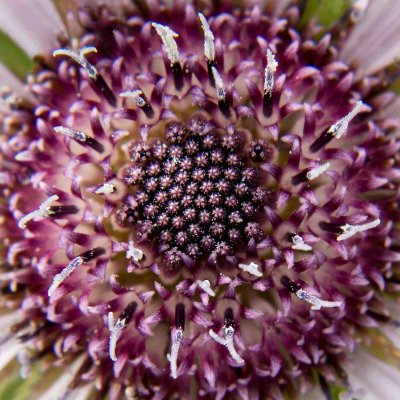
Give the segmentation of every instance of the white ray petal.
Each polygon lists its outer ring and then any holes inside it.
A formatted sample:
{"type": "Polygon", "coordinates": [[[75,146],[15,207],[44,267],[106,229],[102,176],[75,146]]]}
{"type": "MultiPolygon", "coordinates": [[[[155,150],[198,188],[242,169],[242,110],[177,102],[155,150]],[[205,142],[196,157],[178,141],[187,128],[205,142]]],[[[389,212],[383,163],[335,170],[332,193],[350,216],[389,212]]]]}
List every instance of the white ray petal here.
{"type": "Polygon", "coordinates": [[[356,78],[361,78],[366,75],[381,70],[396,60],[400,53],[400,42],[398,38],[400,35],[400,9],[398,0],[371,0],[367,8],[345,42],[341,53],[341,57],[345,62],[355,65],[357,69],[356,78]]]}
{"type": "Polygon", "coordinates": [[[51,0],[42,0],[32,3],[25,0],[15,0],[11,1],[1,1],[0,23],[1,29],[5,32],[30,56],[45,52],[57,46],[57,39],[61,32],[65,32],[65,28],[53,1],[51,0]]]}

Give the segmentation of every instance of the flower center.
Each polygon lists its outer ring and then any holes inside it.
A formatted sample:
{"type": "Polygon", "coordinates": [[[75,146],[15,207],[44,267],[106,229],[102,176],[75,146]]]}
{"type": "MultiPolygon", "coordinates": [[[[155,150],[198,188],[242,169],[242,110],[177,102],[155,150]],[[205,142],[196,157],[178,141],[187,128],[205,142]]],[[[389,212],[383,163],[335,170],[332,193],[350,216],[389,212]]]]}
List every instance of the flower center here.
{"type": "Polygon", "coordinates": [[[126,179],[129,187],[133,187],[133,193],[128,202],[124,204],[120,214],[122,220],[134,226],[139,242],[153,243],[163,256],[165,266],[170,270],[178,269],[183,263],[190,267],[194,260],[205,259],[212,263],[219,257],[228,257],[251,241],[258,242],[263,238],[263,231],[259,222],[261,208],[265,204],[268,192],[259,186],[260,181],[257,166],[253,166],[243,151],[243,144],[239,134],[214,131],[200,132],[189,129],[178,123],[172,123],[167,126],[165,134],[165,142],[158,141],[151,145],[136,142],[131,150],[131,158],[134,164],[128,168],[126,179]]]}

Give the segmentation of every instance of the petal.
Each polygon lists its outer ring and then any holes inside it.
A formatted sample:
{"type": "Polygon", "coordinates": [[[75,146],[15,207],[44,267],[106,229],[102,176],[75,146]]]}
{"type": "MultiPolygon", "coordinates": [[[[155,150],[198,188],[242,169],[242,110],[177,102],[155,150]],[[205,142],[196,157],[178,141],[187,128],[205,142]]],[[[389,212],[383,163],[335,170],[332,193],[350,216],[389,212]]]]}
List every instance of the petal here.
{"type": "Polygon", "coordinates": [[[366,394],[362,398],[365,400],[374,400],[378,399],[383,400],[388,400],[393,399],[393,394],[399,392],[400,370],[382,362],[365,351],[360,351],[354,355],[354,363],[347,369],[350,384],[355,391],[361,389],[366,394]]]}
{"type": "Polygon", "coordinates": [[[1,3],[0,23],[1,29],[14,39],[15,41],[28,55],[33,56],[46,50],[49,50],[57,46],[57,38],[60,33],[66,31],[60,17],[52,1],[50,0],[42,0],[31,3],[24,0],[16,0],[1,3]]]}
{"type": "Polygon", "coordinates": [[[348,63],[354,65],[357,69],[356,78],[359,79],[368,74],[376,72],[387,66],[393,62],[400,52],[400,41],[398,40],[400,33],[400,8],[397,0],[371,0],[369,6],[359,22],[354,28],[347,39],[341,52],[341,58],[348,63]]]}

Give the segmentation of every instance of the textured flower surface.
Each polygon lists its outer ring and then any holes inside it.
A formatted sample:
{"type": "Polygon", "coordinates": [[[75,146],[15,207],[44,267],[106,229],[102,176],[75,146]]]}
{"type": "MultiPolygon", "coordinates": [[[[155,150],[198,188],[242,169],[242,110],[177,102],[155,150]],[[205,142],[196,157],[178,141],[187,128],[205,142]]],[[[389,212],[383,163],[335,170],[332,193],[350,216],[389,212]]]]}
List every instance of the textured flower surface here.
{"type": "Polygon", "coordinates": [[[60,47],[41,57],[34,73],[29,76],[24,96],[3,89],[0,181],[1,191],[1,302],[4,331],[1,350],[9,346],[8,360],[18,354],[23,377],[34,363],[42,361],[47,367],[72,365],[72,376],[56,396],[88,396],[93,391],[95,398],[164,399],[272,399],[295,398],[318,383],[328,399],[334,387],[341,387],[343,400],[357,395],[345,372],[347,359],[370,328],[397,325],[385,302],[399,291],[399,196],[398,123],[385,112],[396,97],[387,90],[391,77],[378,62],[358,68],[344,63],[348,35],[358,14],[353,13],[335,30],[315,40],[319,27],[311,23],[300,29],[300,12],[295,2],[232,6],[230,2],[192,3],[177,0],[168,5],[150,0],[104,6],[95,4],[78,7],[68,17],[71,40],[60,36],[60,47]]]}

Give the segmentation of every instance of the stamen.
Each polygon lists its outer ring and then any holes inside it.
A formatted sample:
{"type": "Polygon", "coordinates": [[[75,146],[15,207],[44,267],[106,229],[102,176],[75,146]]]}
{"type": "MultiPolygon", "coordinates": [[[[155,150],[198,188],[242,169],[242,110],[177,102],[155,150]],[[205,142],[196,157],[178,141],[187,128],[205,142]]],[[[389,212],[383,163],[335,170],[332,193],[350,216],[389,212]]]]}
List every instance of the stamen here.
{"type": "Polygon", "coordinates": [[[224,339],[218,335],[211,329],[209,330],[209,334],[213,340],[222,345],[226,347],[231,356],[236,362],[241,364],[244,363],[244,360],[237,352],[234,345],[234,338],[235,330],[233,326],[233,312],[231,308],[228,308],[225,313],[224,337],[224,339]]]}
{"type": "Polygon", "coordinates": [[[167,354],[167,360],[170,362],[171,376],[173,379],[177,379],[178,375],[177,374],[177,363],[178,355],[182,337],[183,337],[183,330],[179,328],[178,329],[174,328],[171,333],[172,339],[171,350],[169,354],[167,354]]]}
{"type": "Polygon", "coordinates": [[[276,60],[274,55],[270,49],[267,49],[267,65],[265,69],[264,91],[263,106],[263,112],[266,117],[270,117],[272,113],[272,109],[273,101],[272,97],[274,86],[274,75],[276,71],[278,66],[278,62],[276,60]]]}
{"type": "Polygon", "coordinates": [[[175,40],[179,35],[167,26],[160,24],[156,23],[152,23],[152,25],[155,29],[157,33],[160,37],[167,51],[168,57],[171,63],[171,66],[176,63],[179,63],[179,52],[177,44],[175,40]]]}
{"type": "Polygon", "coordinates": [[[130,241],[128,245],[128,250],[126,253],[126,257],[127,259],[131,258],[136,262],[140,261],[143,259],[144,255],[143,251],[138,248],[134,247],[134,242],[132,241],[130,241]]]}
{"type": "Polygon", "coordinates": [[[155,29],[157,33],[160,37],[163,43],[166,48],[168,57],[170,61],[174,79],[175,86],[177,90],[181,90],[183,86],[183,73],[182,68],[179,61],[179,52],[177,44],[174,38],[179,37],[177,33],[173,31],[167,26],[160,24],[156,23],[152,23],[152,25],[155,29]]]}
{"type": "Polygon", "coordinates": [[[337,237],[337,241],[342,241],[347,239],[355,235],[356,233],[361,232],[377,227],[380,223],[380,219],[375,219],[375,220],[368,223],[363,224],[359,225],[354,225],[346,224],[342,226],[341,225],[341,230],[344,232],[337,237]]]}
{"type": "Polygon", "coordinates": [[[198,14],[204,33],[204,54],[206,58],[209,62],[214,63],[215,59],[214,37],[214,36],[205,17],[202,13],[199,12],[198,14]]]}
{"type": "Polygon", "coordinates": [[[294,244],[290,247],[295,250],[306,251],[312,251],[312,247],[309,245],[305,244],[303,238],[300,236],[296,234],[297,235],[293,235],[291,239],[293,243],[294,244]]]}
{"type": "Polygon", "coordinates": [[[51,209],[50,207],[52,203],[59,200],[59,197],[56,195],[52,195],[54,196],[51,196],[46,200],[39,206],[39,209],[33,211],[23,217],[19,220],[18,225],[20,229],[25,229],[28,222],[38,217],[46,218],[50,216],[51,214],[51,209]]]}
{"type": "Polygon", "coordinates": [[[295,293],[297,297],[311,304],[312,304],[311,310],[319,310],[323,307],[330,308],[335,307],[339,307],[343,304],[342,303],[341,301],[329,301],[323,300],[314,295],[312,295],[307,292],[303,289],[300,289],[295,293]]]}
{"type": "Polygon", "coordinates": [[[116,187],[114,184],[110,183],[105,183],[96,189],[94,193],[97,194],[104,194],[106,195],[114,193],[116,191],[116,187]]]}
{"type": "Polygon", "coordinates": [[[120,93],[121,98],[122,97],[129,98],[129,97],[133,99],[135,102],[137,106],[141,108],[148,118],[150,118],[154,116],[154,111],[150,104],[142,97],[143,93],[141,90],[134,90],[132,91],[127,91],[120,93]]]}
{"type": "Polygon", "coordinates": [[[257,277],[262,277],[263,275],[263,274],[259,269],[259,265],[253,262],[248,263],[250,264],[243,264],[243,263],[238,265],[240,269],[251,274],[257,277]]]}
{"type": "Polygon", "coordinates": [[[178,376],[177,371],[178,367],[177,366],[177,360],[182,338],[183,338],[183,334],[185,322],[185,309],[183,303],[177,303],[175,311],[175,325],[171,332],[171,350],[169,354],[167,354],[167,360],[170,362],[171,376],[173,379],[177,379],[178,376]]]}
{"type": "Polygon", "coordinates": [[[209,280],[205,280],[201,281],[202,280],[197,280],[196,282],[201,289],[210,296],[213,297],[215,297],[216,294],[215,293],[211,288],[211,285],[209,280]]]}
{"type": "Polygon", "coordinates": [[[99,153],[103,153],[104,151],[104,146],[96,140],[95,139],[88,136],[84,133],[80,131],[76,131],[67,127],[61,126],[57,126],[53,128],[55,132],[59,133],[65,136],[67,136],[73,139],[83,145],[87,145],[92,148],[99,153]]]}
{"type": "Polygon", "coordinates": [[[334,307],[338,307],[342,305],[342,301],[329,301],[323,300],[314,295],[310,294],[301,288],[300,284],[293,281],[285,275],[281,277],[281,283],[292,293],[296,295],[300,299],[312,304],[311,310],[319,310],[323,307],[330,308],[334,307]]]}
{"type": "Polygon", "coordinates": [[[52,284],[48,290],[48,296],[51,298],[55,291],[68,276],[79,266],[90,261],[91,260],[105,253],[105,248],[98,247],[91,250],[85,252],[71,260],[71,262],[58,274],[54,276],[52,284]]]}
{"type": "Polygon", "coordinates": [[[274,55],[270,49],[267,49],[267,65],[265,69],[264,91],[264,94],[267,95],[272,96],[272,94],[274,86],[274,75],[276,71],[278,66],[278,62],[276,60],[274,55]]]}
{"type": "Polygon", "coordinates": [[[215,66],[212,66],[211,69],[215,84],[217,95],[219,108],[223,115],[228,119],[230,115],[230,111],[228,103],[226,99],[226,94],[223,81],[218,71],[215,66]]]}
{"type": "Polygon", "coordinates": [[[92,46],[88,46],[81,49],[78,53],[72,50],[66,49],[59,49],[54,51],[53,54],[54,57],[59,56],[65,56],[69,57],[83,67],[92,81],[104,96],[111,106],[115,107],[117,102],[114,94],[101,74],[99,74],[96,68],[86,59],[86,55],[92,53],[97,53],[97,49],[92,46]]]}
{"type": "Polygon", "coordinates": [[[215,82],[216,88],[218,101],[225,101],[226,95],[226,93],[224,87],[223,81],[218,71],[214,65],[212,68],[212,71],[215,82]]]}
{"type": "Polygon", "coordinates": [[[313,180],[317,178],[322,174],[328,170],[330,166],[330,163],[328,162],[326,163],[324,163],[310,170],[306,173],[307,178],[309,181],[313,180]]]}
{"type": "Polygon", "coordinates": [[[92,53],[97,53],[97,49],[92,46],[88,46],[81,49],[78,53],[72,50],[68,49],[58,49],[52,52],[54,57],[62,55],[69,57],[82,66],[87,72],[89,77],[93,79],[97,79],[98,73],[95,67],[86,59],[86,55],[92,53]]]}
{"type": "Polygon", "coordinates": [[[351,111],[345,116],[329,127],[329,129],[325,132],[311,144],[310,149],[311,152],[315,152],[322,148],[322,147],[328,143],[335,137],[339,139],[347,132],[348,126],[351,121],[360,111],[364,105],[362,101],[357,101],[352,111],[351,111]]]}
{"type": "Polygon", "coordinates": [[[121,314],[114,325],[114,321],[113,312],[110,311],[108,314],[108,327],[110,331],[109,346],[109,354],[112,361],[117,361],[116,350],[116,345],[119,338],[123,329],[127,326],[136,310],[137,306],[137,302],[131,302],[121,314]]]}

